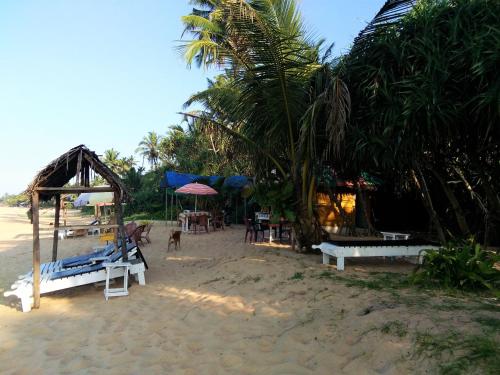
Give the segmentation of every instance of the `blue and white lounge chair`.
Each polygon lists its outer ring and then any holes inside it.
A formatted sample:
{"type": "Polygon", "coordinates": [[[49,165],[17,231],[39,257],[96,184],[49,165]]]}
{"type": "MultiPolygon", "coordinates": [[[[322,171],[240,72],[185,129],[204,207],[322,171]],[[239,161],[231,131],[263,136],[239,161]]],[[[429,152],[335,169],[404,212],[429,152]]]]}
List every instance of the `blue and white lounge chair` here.
{"type": "MultiPolygon", "coordinates": [[[[40,266],[40,272],[41,276],[47,273],[51,273],[65,269],[70,268],[79,267],[97,263],[97,262],[106,260],[108,256],[112,254],[114,250],[114,245],[115,244],[111,243],[104,248],[98,251],[93,252],[78,256],[71,257],[60,259],[54,262],[42,263],[40,266]]],[[[24,275],[19,276],[18,279],[24,279],[31,276],[33,271],[31,271],[24,275]]]]}
{"type": "MultiPolygon", "coordinates": [[[[90,284],[106,280],[106,269],[102,262],[94,264],[89,264],[77,267],[62,269],[64,268],[46,268],[46,272],[40,274],[40,294],[44,294],[73,287],[90,284]]],[[[32,272],[17,280],[11,287],[11,290],[4,293],[6,297],[14,295],[18,297],[21,301],[22,312],[27,312],[31,310],[33,302],[33,277],[32,272]]],[[[145,285],[145,279],[144,275],[147,265],[139,249],[135,244],[129,243],[127,246],[129,263],[131,263],[130,272],[136,279],[140,285],[145,285]]],[[[119,251],[101,259],[107,263],[114,262],[121,262],[123,254],[119,251]]],[[[123,269],[111,269],[110,278],[123,277],[123,269]]]]}

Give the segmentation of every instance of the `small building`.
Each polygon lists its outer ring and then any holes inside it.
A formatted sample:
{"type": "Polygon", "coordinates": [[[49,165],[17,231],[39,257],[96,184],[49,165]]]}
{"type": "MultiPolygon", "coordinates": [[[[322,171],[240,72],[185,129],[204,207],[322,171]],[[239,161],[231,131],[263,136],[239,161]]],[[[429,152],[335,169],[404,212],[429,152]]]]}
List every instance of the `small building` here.
{"type": "Polygon", "coordinates": [[[96,154],[84,145],[80,145],[71,149],[50,163],[36,175],[26,192],[30,197],[31,203],[31,216],[33,228],[33,307],[38,308],[40,304],[40,247],[39,224],[39,202],[55,199],[55,213],[52,258],[53,262],[57,259],[58,237],[59,230],[71,230],[86,229],[91,226],[80,225],[60,226],[59,223],[62,194],[78,194],[86,192],[112,192],[114,196],[115,220],[114,224],[94,225],[102,228],[113,229],[115,246],[117,250],[119,237],[123,241],[122,245],[123,259],[127,260],[126,241],[121,204],[129,200],[130,196],[125,186],[119,177],[108,167],[102,162],[96,154]],[[92,176],[99,175],[106,181],[109,186],[91,187],[92,176]],[[75,181],[69,187],[68,184],[74,177],[75,181]]]}

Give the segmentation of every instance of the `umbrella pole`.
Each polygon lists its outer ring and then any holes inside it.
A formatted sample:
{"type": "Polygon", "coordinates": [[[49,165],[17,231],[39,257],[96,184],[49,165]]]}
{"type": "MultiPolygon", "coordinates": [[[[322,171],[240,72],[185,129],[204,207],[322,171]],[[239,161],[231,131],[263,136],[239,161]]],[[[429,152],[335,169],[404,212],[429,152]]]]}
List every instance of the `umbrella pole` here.
{"type": "Polygon", "coordinates": [[[168,188],[165,188],[165,221],[168,228],[168,188]]]}
{"type": "Polygon", "coordinates": [[[195,214],[197,211],[197,195],[195,195],[195,214]]]}
{"type": "Polygon", "coordinates": [[[173,211],[172,213],[173,206],[174,194],[173,190],[171,194],[170,205],[170,221],[174,220],[173,219],[173,211]]]}

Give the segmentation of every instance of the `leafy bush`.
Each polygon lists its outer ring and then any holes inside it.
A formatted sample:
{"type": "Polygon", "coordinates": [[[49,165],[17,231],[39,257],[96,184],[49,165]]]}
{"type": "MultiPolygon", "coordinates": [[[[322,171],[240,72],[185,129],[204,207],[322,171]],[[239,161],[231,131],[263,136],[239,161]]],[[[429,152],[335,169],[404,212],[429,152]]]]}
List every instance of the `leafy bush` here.
{"type": "Polygon", "coordinates": [[[424,257],[423,264],[418,267],[411,277],[412,282],[420,284],[432,284],[442,286],[448,288],[455,288],[472,290],[475,289],[488,289],[498,293],[498,287],[500,280],[500,271],[494,267],[495,262],[499,261],[500,257],[490,253],[481,248],[481,246],[473,241],[450,242],[445,246],[436,251],[428,251],[424,257]]]}

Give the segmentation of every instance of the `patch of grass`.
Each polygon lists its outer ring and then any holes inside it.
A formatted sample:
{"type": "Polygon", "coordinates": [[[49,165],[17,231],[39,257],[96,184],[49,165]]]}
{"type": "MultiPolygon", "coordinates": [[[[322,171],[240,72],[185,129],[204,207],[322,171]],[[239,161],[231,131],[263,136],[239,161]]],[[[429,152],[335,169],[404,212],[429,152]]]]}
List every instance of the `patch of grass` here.
{"type": "Polygon", "coordinates": [[[125,221],[130,221],[149,220],[165,220],[165,213],[163,212],[156,212],[152,213],[140,212],[141,213],[136,213],[129,215],[124,218],[125,221]]]}
{"type": "Polygon", "coordinates": [[[442,374],[458,374],[469,373],[471,369],[480,369],[481,373],[490,374],[496,374],[500,373],[500,343],[492,335],[469,335],[459,334],[456,330],[447,334],[435,335],[428,333],[421,333],[417,334],[416,339],[417,348],[416,355],[435,359],[439,361],[439,372],[442,374]]]}
{"type": "Polygon", "coordinates": [[[402,337],[406,336],[408,332],[406,325],[400,321],[396,320],[397,321],[390,321],[386,323],[380,328],[381,332],[385,334],[389,334],[393,336],[402,337]]]}
{"type": "Polygon", "coordinates": [[[487,327],[487,328],[495,330],[496,332],[500,332],[500,319],[495,318],[486,316],[478,316],[474,318],[474,320],[483,326],[487,327]]]}
{"type": "Polygon", "coordinates": [[[290,280],[303,280],[304,278],[304,273],[302,272],[296,272],[291,278],[290,276],[290,280]]]}
{"type": "Polygon", "coordinates": [[[433,304],[430,306],[434,309],[444,311],[453,311],[457,310],[466,311],[487,311],[498,312],[500,311],[500,307],[498,304],[486,303],[473,298],[472,300],[466,299],[464,298],[459,300],[446,298],[447,299],[443,299],[441,303],[433,304]]]}
{"type": "Polygon", "coordinates": [[[250,276],[250,275],[245,277],[237,283],[240,285],[245,284],[252,281],[255,283],[259,282],[260,281],[262,277],[260,275],[256,276],[250,276]]]}
{"type": "Polygon", "coordinates": [[[326,278],[342,282],[347,286],[352,287],[351,286],[376,290],[393,289],[401,288],[409,286],[406,275],[398,273],[384,272],[371,272],[369,278],[362,278],[341,276],[329,271],[324,271],[317,276],[320,278],[326,278]]]}

